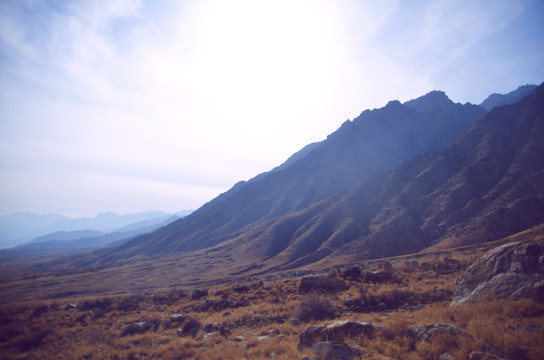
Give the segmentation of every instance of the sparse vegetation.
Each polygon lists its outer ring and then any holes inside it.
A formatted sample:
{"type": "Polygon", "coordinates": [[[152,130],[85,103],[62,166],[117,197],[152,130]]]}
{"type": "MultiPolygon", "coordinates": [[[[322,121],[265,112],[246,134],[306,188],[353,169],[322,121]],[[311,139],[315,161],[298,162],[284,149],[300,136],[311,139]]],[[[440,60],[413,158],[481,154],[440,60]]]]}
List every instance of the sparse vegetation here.
{"type": "Polygon", "coordinates": [[[472,250],[442,256],[428,255],[414,259],[392,260],[392,265],[362,265],[356,269],[348,266],[325,275],[331,284],[343,284],[332,291],[308,292],[300,289],[300,277],[265,281],[250,281],[190,289],[171,289],[167,291],[80,298],[65,298],[6,304],[0,312],[0,359],[30,358],[101,359],[300,359],[306,355],[316,358],[325,355],[312,353],[311,347],[298,348],[300,336],[308,327],[347,320],[373,324],[378,329],[369,336],[340,336],[345,343],[363,351],[362,359],[388,356],[394,359],[437,359],[446,352],[456,359],[467,359],[471,354],[496,352],[512,359],[544,359],[544,305],[527,299],[517,301],[489,298],[481,302],[453,308],[449,306],[462,273],[478,256],[472,250]],[[423,340],[417,337],[413,329],[435,323],[445,325],[423,340]],[[450,326],[460,329],[464,335],[453,336],[441,329],[450,326]],[[381,278],[364,275],[370,273],[390,273],[381,278]],[[207,307],[198,307],[204,303],[211,304],[207,307]]]}
{"type": "Polygon", "coordinates": [[[336,318],[337,311],[336,307],[332,302],[328,296],[321,292],[315,292],[305,294],[298,306],[295,316],[298,319],[303,322],[308,322],[314,320],[324,320],[336,318]]]}

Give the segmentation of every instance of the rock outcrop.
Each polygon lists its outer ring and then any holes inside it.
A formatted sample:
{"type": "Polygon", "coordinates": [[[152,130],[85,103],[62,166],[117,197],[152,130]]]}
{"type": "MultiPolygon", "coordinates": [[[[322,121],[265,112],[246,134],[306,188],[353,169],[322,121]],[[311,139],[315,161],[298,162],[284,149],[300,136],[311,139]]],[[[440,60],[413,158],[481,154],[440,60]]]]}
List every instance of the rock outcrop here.
{"type": "Polygon", "coordinates": [[[373,337],[376,330],[380,329],[380,327],[367,322],[345,321],[334,321],[336,322],[331,322],[309,327],[300,336],[298,348],[310,347],[319,342],[324,341],[343,342],[345,338],[361,337],[365,337],[369,338],[373,337]]]}
{"type": "Polygon", "coordinates": [[[441,323],[431,323],[418,326],[409,326],[409,334],[414,338],[420,341],[427,341],[435,335],[441,333],[445,333],[451,336],[466,336],[472,338],[472,336],[463,330],[451,324],[441,323]]]}
{"type": "Polygon", "coordinates": [[[336,343],[327,341],[325,342],[320,342],[313,345],[311,349],[313,353],[319,356],[319,358],[333,359],[336,360],[350,360],[358,358],[362,355],[362,349],[355,347],[342,343],[336,343]]]}
{"type": "Polygon", "coordinates": [[[340,279],[332,276],[322,275],[308,275],[301,278],[301,280],[299,288],[299,292],[304,293],[315,291],[320,291],[330,293],[334,293],[342,291],[347,289],[346,284],[340,279]]]}
{"type": "Polygon", "coordinates": [[[516,300],[522,298],[532,298],[540,302],[544,301],[544,247],[530,242],[522,243],[509,243],[496,248],[490,251],[468,268],[463,275],[461,282],[454,296],[451,306],[456,306],[476,301],[490,295],[516,300]]]}

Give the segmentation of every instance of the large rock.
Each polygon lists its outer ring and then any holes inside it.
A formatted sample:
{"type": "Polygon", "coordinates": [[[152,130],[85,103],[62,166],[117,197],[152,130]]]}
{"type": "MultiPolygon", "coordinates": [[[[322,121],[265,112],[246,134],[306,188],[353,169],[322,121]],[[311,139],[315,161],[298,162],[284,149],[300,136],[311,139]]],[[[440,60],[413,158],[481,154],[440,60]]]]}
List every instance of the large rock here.
{"type": "Polygon", "coordinates": [[[314,344],[311,348],[312,352],[322,358],[338,360],[350,360],[358,358],[362,355],[362,349],[355,347],[342,343],[338,343],[327,341],[325,342],[321,342],[314,344]]]}
{"type": "Polygon", "coordinates": [[[161,322],[157,319],[151,319],[151,320],[132,323],[125,325],[120,328],[121,332],[121,336],[125,336],[129,335],[145,333],[147,331],[156,329],[161,322]]]}
{"type": "Polygon", "coordinates": [[[369,338],[373,337],[376,330],[381,327],[366,322],[346,321],[336,321],[310,327],[300,334],[299,341],[299,348],[309,347],[318,342],[324,341],[343,342],[345,338],[361,337],[362,336],[369,338]]]}
{"type": "Polygon", "coordinates": [[[409,334],[420,341],[426,341],[428,340],[437,334],[444,333],[448,334],[450,336],[466,336],[472,338],[472,336],[465,331],[459,328],[454,325],[445,323],[438,323],[434,323],[426,324],[418,326],[409,326],[409,334]]]}
{"type": "Polygon", "coordinates": [[[454,296],[451,306],[456,306],[476,301],[489,295],[493,295],[514,300],[522,298],[532,298],[538,301],[544,301],[544,247],[530,242],[522,243],[509,243],[491,250],[467,269],[463,275],[461,282],[454,296]]]}

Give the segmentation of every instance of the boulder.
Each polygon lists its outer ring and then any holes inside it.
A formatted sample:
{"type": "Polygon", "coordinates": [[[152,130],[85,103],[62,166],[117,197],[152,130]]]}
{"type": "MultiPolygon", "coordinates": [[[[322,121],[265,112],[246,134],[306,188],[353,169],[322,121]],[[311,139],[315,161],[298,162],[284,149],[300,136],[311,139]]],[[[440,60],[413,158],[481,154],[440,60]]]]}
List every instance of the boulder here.
{"type": "Polygon", "coordinates": [[[409,327],[409,334],[414,338],[420,341],[427,341],[433,336],[440,333],[446,333],[451,336],[466,336],[472,338],[470,334],[452,324],[440,323],[434,323],[426,324],[418,326],[413,325],[409,327]]]}
{"type": "Polygon", "coordinates": [[[213,307],[215,311],[221,311],[226,309],[229,308],[235,307],[237,304],[237,302],[235,300],[226,298],[227,299],[223,299],[214,304],[213,307]]]}
{"type": "Polygon", "coordinates": [[[342,275],[345,280],[360,281],[362,277],[363,274],[361,268],[357,266],[353,266],[343,271],[342,275]]]}
{"type": "Polygon", "coordinates": [[[158,319],[151,319],[151,320],[132,323],[125,325],[120,328],[121,332],[121,336],[125,336],[130,335],[144,333],[150,330],[155,329],[159,326],[160,322],[158,319]]]}
{"type": "Polygon", "coordinates": [[[301,278],[301,280],[299,288],[299,292],[304,293],[315,291],[319,291],[331,293],[339,292],[347,289],[347,287],[343,280],[335,277],[323,275],[309,275],[301,278]]]}
{"type": "Polygon", "coordinates": [[[183,311],[188,313],[191,312],[204,312],[209,310],[215,303],[215,299],[208,299],[198,304],[184,308],[183,311]]]}
{"type": "Polygon", "coordinates": [[[342,343],[338,343],[327,341],[325,342],[321,342],[314,344],[311,348],[312,352],[322,358],[340,360],[350,360],[358,358],[362,355],[362,349],[355,347],[342,343]]]}
{"type": "Polygon", "coordinates": [[[532,298],[540,302],[544,301],[544,247],[531,242],[518,242],[503,245],[491,250],[467,269],[463,275],[459,286],[454,296],[451,306],[456,306],[476,301],[490,295],[515,300],[522,298],[532,298]]]}
{"type": "Polygon", "coordinates": [[[185,321],[186,318],[187,317],[181,314],[173,314],[172,316],[171,314],[170,321],[173,323],[181,323],[185,321]]]}
{"type": "Polygon", "coordinates": [[[310,347],[314,344],[321,341],[325,341],[342,342],[347,337],[359,337],[363,336],[369,338],[373,337],[376,330],[380,329],[380,327],[366,322],[346,321],[335,321],[309,327],[304,332],[300,334],[299,341],[299,349],[306,347],[310,347]]]}

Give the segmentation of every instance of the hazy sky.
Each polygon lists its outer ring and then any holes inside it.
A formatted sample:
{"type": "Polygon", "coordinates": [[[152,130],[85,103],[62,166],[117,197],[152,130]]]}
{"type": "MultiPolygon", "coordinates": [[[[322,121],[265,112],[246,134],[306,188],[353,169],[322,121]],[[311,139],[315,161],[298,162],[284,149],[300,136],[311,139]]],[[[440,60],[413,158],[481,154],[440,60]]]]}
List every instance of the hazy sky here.
{"type": "Polygon", "coordinates": [[[409,100],[435,89],[444,90],[453,101],[479,103],[492,92],[509,92],[521,84],[544,82],[544,1],[491,0],[487,1],[318,1],[253,1],[62,0],[0,0],[0,214],[21,211],[86,216],[108,211],[124,213],[158,209],[170,212],[199,207],[236,183],[273,168],[308,143],[324,139],[347,119],[353,119],[365,109],[383,107],[390,99],[409,100]]]}

